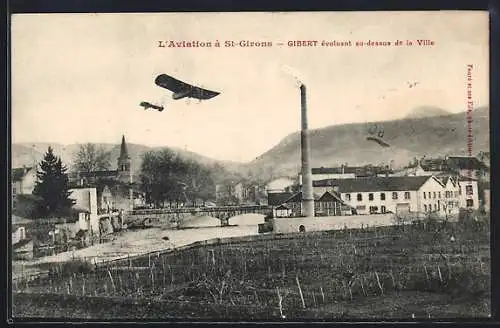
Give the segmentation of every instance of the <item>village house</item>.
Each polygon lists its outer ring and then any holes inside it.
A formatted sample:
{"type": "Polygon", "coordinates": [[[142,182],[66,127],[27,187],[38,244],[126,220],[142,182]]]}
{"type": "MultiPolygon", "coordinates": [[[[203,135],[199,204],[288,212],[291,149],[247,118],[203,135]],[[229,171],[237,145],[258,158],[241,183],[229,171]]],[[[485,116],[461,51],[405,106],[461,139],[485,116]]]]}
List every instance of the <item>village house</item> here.
{"type": "MultiPolygon", "coordinates": [[[[341,196],[336,191],[328,190],[320,194],[313,194],[314,200],[315,216],[348,216],[356,213],[354,208],[341,199],[341,196]]],[[[289,211],[287,215],[294,217],[301,217],[302,192],[298,192],[293,195],[284,201],[281,207],[285,207],[289,211]]]]}
{"type": "Polygon", "coordinates": [[[290,216],[291,212],[290,208],[284,204],[289,198],[293,196],[293,193],[289,192],[277,192],[273,193],[267,193],[267,202],[268,206],[271,206],[273,217],[286,217],[290,216]]]}
{"type": "Polygon", "coordinates": [[[447,207],[443,205],[445,201],[445,189],[441,181],[434,177],[420,176],[414,177],[381,177],[346,179],[331,179],[313,182],[314,193],[319,194],[329,191],[333,191],[340,194],[340,198],[355,209],[357,214],[391,213],[395,213],[399,215],[405,213],[429,213],[433,212],[439,215],[446,215],[446,211],[447,207]]]}
{"type": "Polygon", "coordinates": [[[99,220],[97,198],[97,192],[96,188],[79,188],[77,189],[70,189],[69,192],[71,192],[70,198],[74,200],[75,202],[72,208],[77,215],[78,215],[78,219],[75,224],[75,231],[77,232],[80,230],[88,231],[89,233],[98,234],[99,232],[99,220]]]}
{"type": "Polygon", "coordinates": [[[32,224],[32,220],[21,218],[15,215],[12,215],[11,228],[12,237],[11,241],[12,249],[12,255],[14,260],[29,260],[33,258],[34,252],[34,243],[32,238],[28,237],[26,231],[26,226],[32,224]]]}
{"type": "Polygon", "coordinates": [[[447,175],[464,176],[484,181],[489,181],[489,167],[484,163],[480,161],[475,157],[463,156],[448,156],[444,158],[438,158],[432,159],[424,158],[420,160],[414,165],[412,165],[394,175],[403,176],[430,176],[447,175]]]}
{"type": "Polygon", "coordinates": [[[25,166],[21,168],[12,168],[12,179],[11,183],[12,187],[12,196],[32,194],[37,180],[37,173],[36,166],[32,167],[27,167],[25,166]]]}

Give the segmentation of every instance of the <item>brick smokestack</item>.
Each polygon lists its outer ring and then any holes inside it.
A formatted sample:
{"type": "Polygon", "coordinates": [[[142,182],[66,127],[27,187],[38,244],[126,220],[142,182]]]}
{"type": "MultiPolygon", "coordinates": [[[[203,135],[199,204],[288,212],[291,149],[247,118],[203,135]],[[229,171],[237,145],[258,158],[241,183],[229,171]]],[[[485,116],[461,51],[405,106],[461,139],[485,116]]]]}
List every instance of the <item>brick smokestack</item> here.
{"type": "Polygon", "coordinates": [[[314,217],[314,201],[313,194],[312,173],[310,163],[310,144],[308,127],[307,114],[306,86],[302,83],[300,87],[301,95],[301,153],[302,175],[302,202],[301,206],[302,212],[302,216],[309,217],[314,217]]]}

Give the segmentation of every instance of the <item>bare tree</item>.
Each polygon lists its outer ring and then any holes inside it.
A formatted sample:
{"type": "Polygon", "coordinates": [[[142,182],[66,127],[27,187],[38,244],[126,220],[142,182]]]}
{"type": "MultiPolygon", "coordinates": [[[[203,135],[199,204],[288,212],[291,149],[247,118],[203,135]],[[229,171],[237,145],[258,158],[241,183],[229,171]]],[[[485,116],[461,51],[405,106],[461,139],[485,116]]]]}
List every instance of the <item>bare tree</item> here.
{"type": "Polygon", "coordinates": [[[96,146],[96,145],[91,143],[81,144],[77,153],[75,154],[74,163],[76,169],[81,172],[89,172],[101,170],[108,170],[111,166],[110,161],[111,155],[109,151],[105,151],[103,147],[96,146]]]}

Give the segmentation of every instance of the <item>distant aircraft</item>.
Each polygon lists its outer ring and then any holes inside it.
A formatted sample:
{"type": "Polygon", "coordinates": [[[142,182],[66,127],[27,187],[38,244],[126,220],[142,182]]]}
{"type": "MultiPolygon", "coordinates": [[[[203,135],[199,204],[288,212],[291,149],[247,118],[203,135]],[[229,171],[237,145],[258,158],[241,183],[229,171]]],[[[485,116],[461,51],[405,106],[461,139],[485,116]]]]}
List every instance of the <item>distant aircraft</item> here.
{"type": "Polygon", "coordinates": [[[176,79],[166,74],[162,74],[157,76],[155,80],[155,84],[161,87],[169,90],[173,92],[172,99],[176,100],[188,97],[189,98],[193,98],[201,100],[204,100],[212,98],[220,94],[219,92],[212,91],[191,85],[176,79]]]}
{"type": "Polygon", "coordinates": [[[367,137],[366,139],[370,141],[373,141],[379,144],[380,146],[385,147],[390,147],[390,145],[382,140],[382,139],[384,135],[384,130],[376,124],[373,124],[369,129],[368,131],[371,136],[367,137]]]}
{"type": "Polygon", "coordinates": [[[412,82],[414,83],[407,82],[407,83],[409,87],[410,88],[414,87],[420,83],[418,82],[412,82]]]}
{"type": "Polygon", "coordinates": [[[367,137],[366,139],[370,141],[373,141],[379,144],[380,146],[385,147],[389,147],[391,146],[379,138],[375,137],[367,137]]]}
{"type": "Polygon", "coordinates": [[[144,107],[144,110],[151,108],[158,110],[160,112],[164,110],[164,108],[163,106],[159,106],[152,104],[148,102],[144,102],[144,101],[140,103],[140,106],[144,107]]]}

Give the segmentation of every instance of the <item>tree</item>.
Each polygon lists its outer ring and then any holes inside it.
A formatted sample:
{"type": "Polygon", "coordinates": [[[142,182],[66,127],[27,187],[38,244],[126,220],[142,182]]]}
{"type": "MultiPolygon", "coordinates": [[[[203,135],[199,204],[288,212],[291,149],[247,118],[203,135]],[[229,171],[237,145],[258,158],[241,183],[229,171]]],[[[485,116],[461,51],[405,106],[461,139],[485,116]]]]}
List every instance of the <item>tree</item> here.
{"type": "Polygon", "coordinates": [[[186,160],[182,158],[176,153],[168,149],[164,149],[159,151],[152,151],[144,154],[142,161],[140,178],[141,182],[141,189],[146,193],[146,202],[153,203],[158,207],[165,201],[180,201],[184,202],[187,198],[193,201],[200,199],[205,201],[214,197],[215,191],[215,184],[212,175],[211,169],[202,165],[195,161],[186,160]]]}
{"type": "Polygon", "coordinates": [[[78,151],[75,155],[74,161],[76,168],[79,172],[90,172],[102,170],[107,170],[111,167],[110,160],[110,151],[105,151],[103,147],[99,147],[92,143],[89,143],[81,145],[78,151]]]}
{"type": "Polygon", "coordinates": [[[37,181],[33,193],[36,196],[40,197],[40,203],[42,211],[41,215],[46,217],[52,215],[62,215],[68,212],[74,202],[73,200],[69,198],[71,194],[69,191],[69,181],[67,173],[66,174],[67,169],[63,164],[60,158],[56,157],[53,153],[53,149],[49,146],[48,150],[40,164],[40,170],[37,171],[37,181]]]}
{"type": "Polygon", "coordinates": [[[140,177],[142,190],[146,193],[146,200],[150,203],[154,203],[156,207],[160,207],[162,202],[167,201],[177,201],[182,200],[184,193],[184,183],[187,170],[187,165],[181,160],[177,154],[168,149],[164,149],[156,152],[155,151],[147,152],[143,157],[140,177]]]}

